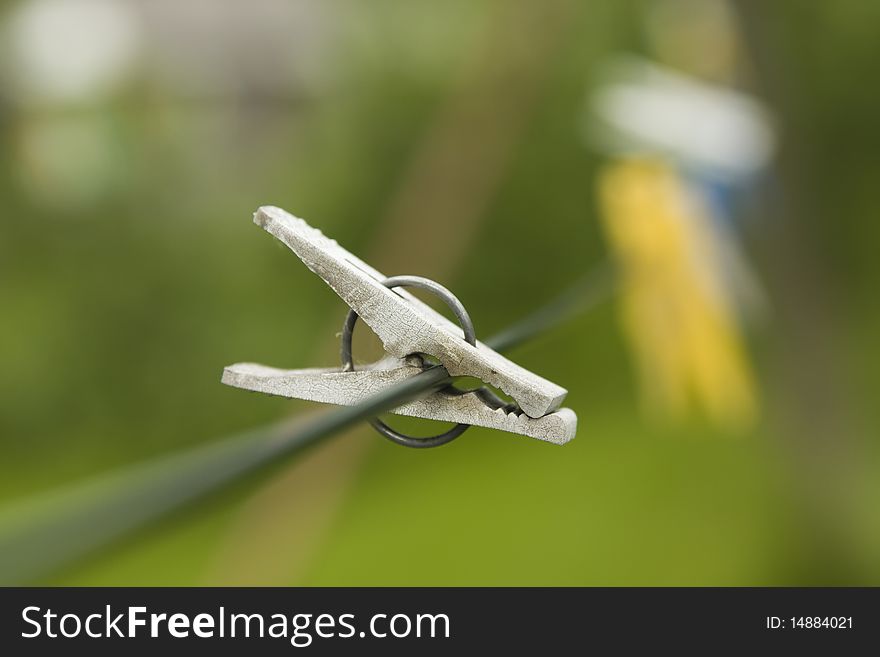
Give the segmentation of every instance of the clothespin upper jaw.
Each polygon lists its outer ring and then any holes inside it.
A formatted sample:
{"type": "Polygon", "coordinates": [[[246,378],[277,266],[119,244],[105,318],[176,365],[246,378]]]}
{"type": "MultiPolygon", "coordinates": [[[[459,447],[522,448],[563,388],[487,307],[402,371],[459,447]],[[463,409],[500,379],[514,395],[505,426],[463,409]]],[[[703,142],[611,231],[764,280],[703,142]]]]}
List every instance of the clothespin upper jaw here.
{"type": "Polygon", "coordinates": [[[464,341],[458,327],[432,308],[404,290],[391,290],[382,283],[385,276],[300,219],[277,207],[265,206],[258,209],[254,216],[255,223],[280,240],[294,252],[308,268],[321,277],[374,331],[390,354],[400,359],[414,353],[424,353],[436,357],[452,376],[472,376],[499,388],[512,397],[529,417],[539,418],[559,408],[567,393],[565,389],[516,364],[479,342],[473,346],[464,341]]]}

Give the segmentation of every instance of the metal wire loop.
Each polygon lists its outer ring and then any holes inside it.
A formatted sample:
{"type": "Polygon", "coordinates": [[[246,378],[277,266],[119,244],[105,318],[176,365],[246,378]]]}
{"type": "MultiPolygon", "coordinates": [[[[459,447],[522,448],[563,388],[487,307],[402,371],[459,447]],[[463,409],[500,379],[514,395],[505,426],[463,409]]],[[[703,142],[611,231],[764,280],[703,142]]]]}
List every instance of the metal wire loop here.
{"type": "MultiPolygon", "coordinates": [[[[470,344],[476,346],[476,336],[471,318],[463,305],[451,291],[432,280],[416,276],[396,276],[385,279],[382,283],[388,288],[401,287],[415,287],[427,290],[442,299],[456,316],[459,321],[466,341],[470,344]]],[[[421,438],[405,435],[393,429],[377,417],[369,422],[378,433],[395,443],[409,447],[420,448],[436,447],[450,442],[465,432],[471,426],[463,423],[458,424],[446,432],[432,437],[421,438]]],[[[354,366],[352,355],[352,334],[359,315],[351,309],[345,319],[342,335],[341,354],[343,371],[354,371],[354,366]]],[[[454,394],[467,394],[471,392],[478,395],[486,404],[493,408],[507,407],[508,411],[512,410],[511,405],[499,398],[487,388],[483,387],[475,391],[462,392],[456,390],[454,394]]]]}

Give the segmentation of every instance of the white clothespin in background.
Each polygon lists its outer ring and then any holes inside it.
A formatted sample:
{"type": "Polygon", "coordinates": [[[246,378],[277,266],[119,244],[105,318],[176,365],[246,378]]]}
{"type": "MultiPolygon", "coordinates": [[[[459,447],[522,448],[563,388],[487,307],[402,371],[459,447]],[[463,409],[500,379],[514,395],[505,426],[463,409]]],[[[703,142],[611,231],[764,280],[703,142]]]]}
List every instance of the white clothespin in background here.
{"type": "Polygon", "coordinates": [[[574,437],[577,421],[574,411],[560,407],[567,390],[521,367],[475,339],[467,312],[450,292],[434,282],[409,276],[389,279],[301,220],[276,207],[261,207],[255,214],[254,221],[290,248],[313,271],[321,277],[351,308],[343,339],[343,355],[348,361],[342,369],[319,368],[287,370],[249,363],[234,364],[224,369],[222,380],[226,385],[274,395],[340,405],[355,405],[381,391],[423,371],[421,354],[431,356],[452,376],[470,376],[503,390],[516,404],[506,404],[485,388],[477,394],[443,389],[393,409],[393,413],[423,418],[498,429],[562,445],[574,437]],[[389,355],[380,361],[354,372],[350,356],[351,330],[357,317],[362,318],[380,339],[389,355]],[[439,294],[451,306],[462,323],[463,330],[411,294],[399,289],[398,285],[415,285],[439,294]]]}

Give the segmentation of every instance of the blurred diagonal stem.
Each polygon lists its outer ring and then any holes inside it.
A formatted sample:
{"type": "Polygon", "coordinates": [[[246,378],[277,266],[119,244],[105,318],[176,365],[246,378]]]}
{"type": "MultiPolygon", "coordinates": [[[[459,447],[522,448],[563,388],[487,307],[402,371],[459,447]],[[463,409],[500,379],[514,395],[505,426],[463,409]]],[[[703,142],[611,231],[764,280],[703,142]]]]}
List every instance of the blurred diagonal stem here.
{"type": "MultiPolygon", "coordinates": [[[[21,503],[0,514],[0,585],[14,585],[29,582],[90,553],[189,504],[238,482],[246,476],[278,464],[284,459],[324,440],[357,423],[448,385],[452,380],[444,368],[435,366],[354,406],[343,407],[312,417],[257,428],[209,445],[106,475],[98,479],[21,503]]],[[[488,340],[486,344],[498,350],[509,349],[555,327],[607,298],[613,288],[609,265],[601,265],[552,301],[488,340]]]]}

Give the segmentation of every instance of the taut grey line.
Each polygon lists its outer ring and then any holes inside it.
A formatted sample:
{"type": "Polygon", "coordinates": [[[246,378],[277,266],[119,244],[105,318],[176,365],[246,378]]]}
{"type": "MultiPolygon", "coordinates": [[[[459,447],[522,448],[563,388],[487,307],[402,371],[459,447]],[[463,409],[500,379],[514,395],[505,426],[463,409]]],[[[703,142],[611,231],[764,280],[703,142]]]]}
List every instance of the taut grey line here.
{"type": "MultiPolygon", "coordinates": [[[[180,453],[125,468],[15,504],[0,512],[0,585],[25,584],[80,559],[236,483],[245,477],[283,465],[288,458],[362,421],[450,384],[451,380],[444,368],[434,367],[395,384],[356,406],[342,407],[306,419],[298,418],[254,429],[180,453]]],[[[485,342],[499,351],[522,343],[554,327],[579,312],[585,312],[607,297],[611,280],[604,264],[601,275],[590,273],[561,296],[485,342]]]]}

